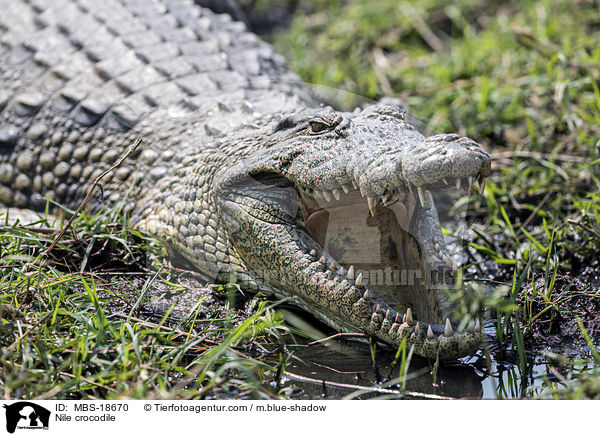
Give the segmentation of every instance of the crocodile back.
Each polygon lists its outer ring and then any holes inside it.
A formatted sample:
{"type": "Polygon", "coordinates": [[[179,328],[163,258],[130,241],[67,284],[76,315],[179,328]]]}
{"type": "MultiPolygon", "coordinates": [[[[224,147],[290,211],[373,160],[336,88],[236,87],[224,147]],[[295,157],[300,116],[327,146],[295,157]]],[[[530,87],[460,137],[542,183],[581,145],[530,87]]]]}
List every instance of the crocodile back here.
{"type": "MultiPolygon", "coordinates": [[[[227,15],[213,13],[194,4],[192,0],[0,0],[0,202],[19,207],[42,208],[47,196],[62,204],[73,204],[81,199],[86,184],[118,159],[135,137],[141,135],[146,145],[131,157],[146,167],[141,171],[149,172],[164,151],[168,160],[179,151],[172,138],[181,133],[171,125],[161,122],[165,116],[152,115],[162,110],[175,108],[179,115],[205,113],[234,103],[239,110],[245,102],[246,112],[257,111],[256,106],[270,104],[252,91],[276,82],[295,82],[296,76],[289,72],[282,57],[255,35],[247,31],[243,23],[234,21],[227,15]]],[[[126,183],[132,173],[130,163],[106,181],[107,188],[126,183]]],[[[207,135],[229,128],[240,118],[229,114],[222,128],[205,126],[207,135]]],[[[220,111],[236,113],[234,109],[220,111]]]]}

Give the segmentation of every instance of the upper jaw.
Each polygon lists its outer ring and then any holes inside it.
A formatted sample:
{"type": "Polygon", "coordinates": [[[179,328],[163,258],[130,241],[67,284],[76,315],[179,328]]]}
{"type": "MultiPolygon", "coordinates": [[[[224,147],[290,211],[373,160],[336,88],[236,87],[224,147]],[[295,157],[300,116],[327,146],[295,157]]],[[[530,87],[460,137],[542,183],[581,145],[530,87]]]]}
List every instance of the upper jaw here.
{"type": "MultiPolygon", "coordinates": [[[[379,217],[383,210],[392,210],[396,216],[400,229],[413,238],[419,255],[426,284],[424,288],[413,292],[412,299],[407,305],[389,305],[379,292],[354,275],[354,287],[365,291],[368,301],[359,300],[355,305],[373,306],[365,312],[372,310],[372,319],[368,326],[373,330],[367,332],[397,346],[398,339],[408,337],[408,343],[415,345],[417,353],[430,358],[437,352],[442,359],[454,358],[474,352],[478,346],[480,335],[480,324],[470,323],[466,331],[456,333],[451,321],[454,307],[445,290],[453,288],[457,269],[449,254],[445,245],[430,189],[465,189],[470,192],[476,178],[482,189],[489,171],[489,162],[484,151],[481,155],[475,154],[477,165],[467,170],[454,171],[449,177],[442,170],[437,177],[420,178],[417,185],[408,180],[408,174],[403,172],[396,185],[369,185],[362,179],[349,178],[343,183],[334,184],[329,181],[321,181],[321,185],[310,187],[297,186],[301,206],[310,228],[310,216],[321,210],[333,210],[350,205],[365,204],[373,218],[379,217]]],[[[325,267],[330,264],[330,271],[337,271],[342,282],[350,266],[322,250],[325,267]]],[[[347,321],[338,319],[339,326],[347,321]]],[[[329,312],[324,318],[336,315],[329,312]]],[[[318,243],[324,248],[323,240],[318,243]]],[[[352,330],[351,326],[346,325],[346,329],[352,330]]]]}

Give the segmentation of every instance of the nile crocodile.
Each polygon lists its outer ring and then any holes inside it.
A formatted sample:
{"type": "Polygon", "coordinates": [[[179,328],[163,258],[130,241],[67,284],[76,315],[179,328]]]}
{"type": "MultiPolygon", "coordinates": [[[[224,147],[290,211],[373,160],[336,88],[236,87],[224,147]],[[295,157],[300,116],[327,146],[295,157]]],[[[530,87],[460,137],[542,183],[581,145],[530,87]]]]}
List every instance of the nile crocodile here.
{"type": "Polygon", "coordinates": [[[404,340],[421,356],[448,359],[470,354],[480,346],[480,323],[473,322],[460,332],[452,321],[453,304],[444,287],[451,287],[455,273],[444,242],[430,189],[470,187],[474,178],[483,183],[490,172],[490,156],[474,141],[451,133],[425,137],[405,121],[405,112],[394,106],[374,105],[347,113],[320,106],[272,48],[227,15],[215,14],[187,0],[1,0],[0,19],[0,202],[10,206],[38,209],[46,206],[46,199],[72,207],[80,203],[89,182],[112,165],[138,136],[144,143],[103,181],[103,203],[120,201],[139,225],[162,239],[173,252],[182,255],[200,271],[216,280],[239,283],[244,289],[260,290],[288,299],[340,331],[364,333],[396,347],[404,340]],[[368,282],[363,272],[374,266],[413,273],[412,280],[398,284],[368,282]],[[378,231],[375,251],[367,229],[378,231]]]}

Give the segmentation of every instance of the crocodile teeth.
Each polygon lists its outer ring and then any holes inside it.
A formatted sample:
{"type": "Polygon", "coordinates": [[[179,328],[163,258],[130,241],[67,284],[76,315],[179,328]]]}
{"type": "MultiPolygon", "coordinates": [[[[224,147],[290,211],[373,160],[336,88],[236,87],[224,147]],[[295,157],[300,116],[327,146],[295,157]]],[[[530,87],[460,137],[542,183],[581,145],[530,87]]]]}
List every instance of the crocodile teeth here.
{"type": "Polygon", "coordinates": [[[315,189],[313,192],[315,198],[323,198],[323,193],[320,191],[315,189]]]}
{"type": "Polygon", "coordinates": [[[334,271],[336,270],[335,266],[336,265],[332,262],[329,267],[329,270],[334,271]]]}
{"type": "Polygon", "coordinates": [[[311,250],[309,254],[311,255],[309,256],[314,256],[312,257],[316,256],[316,252],[313,248],[313,250],[311,250]]]}
{"type": "Polygon", "coordinates": [[[343,266],[341,266],[338,271],[338,274],[343,277],[346,272],[343,266]]]}
{"type": "Polygon", "coordinates": [[[420,202],[423,207],[425,206],[426,196],[426,192],[425,188],[421,187],[418,187],[417,189],[420,202]]]}
{"type": "Polygon", "coordinates": [[[485,189],[486,182],[486,178],[484,176],[480,175],[479,174],[478,179],[479,188],[480,193],[483,193],[485,189]]]}
{"type": "Polygon", "coordinates": [[[456,189],[459,190],[460,190],[461,186],[461,180],[462,179],[458,178],[456,180],[456,189]]]}
{"type": "Polygon", "coordinates": [[[368,301],[370,300],[370,296],[368,290],[365,290],[365,291],[362,297],[364,300],[368,301]]]}
{"type": "Polygon", "coordinates": [[[444,336],[449,337],[453,336],[453,329],[450,322],[448,318],[446,318],[445,328],[444,332],[444,336]]]}
{"type": "Polygon", "coordinates": [[[319,261],[321,264],[325,264],[326,262],[326,260],[324,256],[322,256],[319,260],[319,261]]]}
{"type": "Polygon", "coordinates": [[[347,275],[347,279],[349,280],[353,280],[354,278],[354,269],[352,265],[351,265],[348,270],[347,275]]]}
{"type": "Polygon", "coordinates": [[[434,335],[431,327],[429,324],[427,332],[427,338],[430,339],[434,339],[434,335]]]}
{"type": "Polygon", "coordinates": [[[474,331],[479,332],[481,332],[481,326],[478,318],[477,318],[474,325],[474,331]]]}
{"type": "Polygon", "coordinates": [[[420,332],[420,326],[419,322],[416,322],[415,329],[415,335],[419,336],[420,332]]]}
{"type": "Polygon", "coordinates": [[[411,308],[408,308],[406,312],[406,320],[407,324],[412,325],[414,324],[414,321],[411,308]]]}
{"type": "Polygon", "coordinates": [[[349,193],[350,189],[347,185],[343,184],[345,185],[342,185],[342,189],[346,194],[349,193]]]}
{"type": "Polygon", "coordinates": [[[359,188],[358,187],[355,181],[352,181],[352,185],[355,190],[359,188]]]}
{"type": "Polygon", "coordinates": [[[355,284],[355,286],[358,288],[362,288],[363,284],[363,278],[362,273],[358,273],[360,274],[356,277],[355,284]]]}
{"type": "Polygon", "coordinates": [[[431,207],[431,201],[429,192],[424,188],[423,187],[419,187],[417,188],[419,200],[422,207],[428,209],[431,207]]]}
{"type": "Polygon", "coordinates": [[[398,313],[397,312],[395,317],[394,322],[399,324],[401,323],[400,314],[398,313]]]}
{"type": "Polygon", "coordinates": [[[335,199],[338,200],[340,199],[340,191],[338,189],[334,189],[333,191],[332,189],[332,193],[335,199]]]}
{"type": "Polygon", "coordinates": [[[467,326],[467,332],[472,333],[473,333],[474,329],[474,321],[472,320],[470,320],[467,326]]]}
{"type": "Polygon", "coordinates": [[[322,193],[324,197],[327,202],[330,202],[332,198],[331,195],[331,193],[327,191],[323,191],[322,193]]]}
{"type": "Polygon", "coordinates": [[[381,198],[381,200],[385,207],[386,205],[387,207],[387,195],[382,195],[381,198]]]}
{"type": "Polygon", "coordinates": [[[374,197],[367,197],[368,206],[371,214],[371,216],[375,216],[375,209],[377,201],[378,200],[374,197]]]}
{"type": "Polygon", "coordinates": [[[442,178],[443,183],[446,185],[448,185],[449,184],[447,180],[444,178],[442,178]]]}
{"type": "Polygon", "coordinates": [[[468,187],[468,193],[470,196],[472,189],[473,181],[473,177],[471,176],[470,175],[467,179],[468,187]]]}
{"type": "Polygon", "coordinates": [[[381,308],[379,304],[376,307],[375,312],[379,314],[381,313],[381,308]]]}
{"type": "Polygon", "coordinates": [[[390,320],[391,318],[391,312],[389,308],[386,312],[385,317],[386,319],[390,320]]]}

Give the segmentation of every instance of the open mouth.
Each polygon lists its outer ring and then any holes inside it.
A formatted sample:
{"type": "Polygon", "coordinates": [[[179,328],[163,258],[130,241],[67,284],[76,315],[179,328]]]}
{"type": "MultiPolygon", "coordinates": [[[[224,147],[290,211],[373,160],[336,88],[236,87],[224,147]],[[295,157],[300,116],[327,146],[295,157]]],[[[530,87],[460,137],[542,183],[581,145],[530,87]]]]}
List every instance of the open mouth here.
{"type": "MultiPolygon", "coordinates": [[[[324,251],[320,261],[330,266],[331,275],[347,281],[362,291],[368,300],[384,302],[375,306],[374,316],[376,322],[388,320],[390,324],[408,324],[424,340],[432,340],[438,336],[451,337],[455,334],[451,321],[454,308],[447,291],[453,288],[457,269],[445,244],[435,208],[431,189],[464,189],[470,192],[473,184],[472,177],[443,180],[429,187],[417,187],[406,184],[387,190],[379,197],[364,197],[355,182],[350,182],[330,191],[299,189],[300,207],[307,231],[324,251]]],[[[481,331],[477,320],[469,324],[466,330],[470,333],[481,331]]],[[[484,187],[485,177],[479,177],[480,187],[484,187]]]]}

